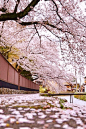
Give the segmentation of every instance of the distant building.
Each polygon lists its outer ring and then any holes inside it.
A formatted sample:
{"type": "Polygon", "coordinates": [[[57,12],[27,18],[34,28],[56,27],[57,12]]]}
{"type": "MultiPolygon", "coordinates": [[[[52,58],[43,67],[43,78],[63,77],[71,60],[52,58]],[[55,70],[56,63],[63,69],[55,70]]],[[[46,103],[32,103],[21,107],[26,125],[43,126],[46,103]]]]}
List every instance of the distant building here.
{"type": "Polygon", "coordinates": [[[86,84],[86,77],[84,77],[84,84],[86,84]]]}
{"type": "MultiPolygon", "coordinates": [[[[76,89],[76,86],[75,81],[73,84],[66,82],[64,86],[66,86],[68,92],[69,91],[74,91],[75,93],[76,89]]],[[[80,86],[81,85],[77,84],[77,91],[79,91],[80,86]]]]}
{"type": "Polygon", "coordinates": [[[84,87],[86,93],[86,77],[84,77],[84,87]]]}
{"type": "Polygon", "coordinates": [[[66,86],[67,91],[72,91],[72,84],[71,84],[67,82],[63,85],[66,86]]]}

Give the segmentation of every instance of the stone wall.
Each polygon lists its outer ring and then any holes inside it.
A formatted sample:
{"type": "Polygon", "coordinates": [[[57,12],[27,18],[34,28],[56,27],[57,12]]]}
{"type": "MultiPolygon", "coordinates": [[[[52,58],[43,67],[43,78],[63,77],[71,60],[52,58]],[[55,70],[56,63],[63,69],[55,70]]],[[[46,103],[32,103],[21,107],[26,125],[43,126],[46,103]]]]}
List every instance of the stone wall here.
{"type": "Polygon", "coordinates": [[[0,88],[0,94],[25,94],[38,93],[38,91],[30,91],[18,90],[6,88],[0,88]]]}

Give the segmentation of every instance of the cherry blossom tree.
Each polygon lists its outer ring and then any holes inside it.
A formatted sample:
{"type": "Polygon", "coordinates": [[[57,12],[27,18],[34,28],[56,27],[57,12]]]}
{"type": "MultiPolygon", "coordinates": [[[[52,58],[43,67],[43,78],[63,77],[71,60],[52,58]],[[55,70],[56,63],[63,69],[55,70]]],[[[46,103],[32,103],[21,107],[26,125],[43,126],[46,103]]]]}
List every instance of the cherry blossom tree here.
{"type": "Polygon", "coordinates": [[[85,70],[83,69],[86,64],[86,59],[85,61],[86,53],[86,18],[84,5],[86,4],[84,0],[77,0],[79,1],[73,0],[0,0],[0,28],[1,32],[0,37],[0,44],[3,45],[9,44],[10,48],[14,46],[23,51],[23,57],[21,58],[17,61],[19,64],[23,64],[24,69],[28,69],[32,72],[33,76],[36,72],[37,76],[46,80],[54,80],[61,85],[62,85],[61,81],[62,79],[67,81],[70,80],[71,76],[67,71],[66,66],[67,68],[70,64],[74,68],[81,73],[85,70]],[[83,10],[82,10],[81,5],[83,5],[84,12],[83,10]]]}

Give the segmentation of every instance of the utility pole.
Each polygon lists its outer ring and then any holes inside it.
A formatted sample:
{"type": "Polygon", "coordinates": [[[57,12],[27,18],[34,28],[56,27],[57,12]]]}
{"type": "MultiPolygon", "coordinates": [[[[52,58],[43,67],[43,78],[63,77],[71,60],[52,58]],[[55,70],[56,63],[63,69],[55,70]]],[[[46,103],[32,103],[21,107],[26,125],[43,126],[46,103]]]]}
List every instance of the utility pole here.
{"type": "Polygon", "coordinates": [[[77,72],[75,67],[75,75],[76,87],[76,93],[77,91],[77,72]]]}
{"type": "Polygon", "coordinates": [[[80,92],[81,90],[81,71],[80,73],[80,92]]]}

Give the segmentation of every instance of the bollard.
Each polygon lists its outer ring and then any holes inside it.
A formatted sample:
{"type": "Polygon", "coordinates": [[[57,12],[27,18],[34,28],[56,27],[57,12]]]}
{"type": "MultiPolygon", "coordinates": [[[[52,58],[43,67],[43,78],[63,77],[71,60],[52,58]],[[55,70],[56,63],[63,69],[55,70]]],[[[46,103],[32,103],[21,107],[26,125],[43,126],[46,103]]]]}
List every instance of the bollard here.
{"type": "Polygon", "coordinates": [[[70,95],[70,103],[73,103],[73,95],[70,95]]]}

